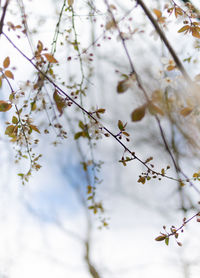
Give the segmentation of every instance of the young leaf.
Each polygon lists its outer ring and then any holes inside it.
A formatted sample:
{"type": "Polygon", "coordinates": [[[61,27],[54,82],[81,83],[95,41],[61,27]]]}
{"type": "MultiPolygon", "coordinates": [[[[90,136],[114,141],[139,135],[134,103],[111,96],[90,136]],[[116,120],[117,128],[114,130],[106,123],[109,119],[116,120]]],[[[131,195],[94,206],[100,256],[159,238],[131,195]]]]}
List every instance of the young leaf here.
{"type": "Polygon", "coordinates": [[[65,107],[66,106],[65,101],[58,93],[57,90],[55,90],[53,96],[54,102],[55,100],[56,106],[57,108],[60,113],[61,116],[63,112],[63,110],[65,107]]]}
{"type": "Polygon", "coordinates": [[[192,27],[192,36],[198,38],[200,38],[200,34],[198,29],[194,27],[193,29],[192,27]]]}
{"type": "Polygon", "coordinates": [[[11,79],[14,79],[14,75],[13,74],[10,70],[6,70],[5,72],[5,76],[11,79]]]}
{"type": "Polygon", "coordinates": [[[74,1],[75,0],[68,0],[68,5],[71,6],[73,5],[74,1]]]}
{"type": "Polygon", "coordinates": [[[76,140],[80,138],[82,135],[83,137],[83,132],[82,131],[80,132],[75,133],[74,138],[76,140]]]}
{"type": "Polygon", "coordinates": [[[132,112],[131,117],[132,121],[134,122],[142,120],[142,119],[145,115],[146,105],[144,105],[136,109],[132,112]]]}
{"type": "Polygon", "coordinates": [[[29,103],[31,104],[31,111],[35,111],[37,107],[36,104],[35,100],[34,102],[29,103]]]}
{"type": "Polygon", "coordinates": [[[118,123],[118,127],[120,131],[123,131],[124,130],[124,126],[121,120],[119,120],[118,123]]]}
{"type": "Polygon", "coordinates": [[[17,124],[18,122],[18,118],[15,116],[12,117],[12,122],[13,124],[17,124]]]}
{"type": "Polygon", "coordinates": [[[4,68],[8,68],[10,64],[10,58],[8,57],[6,57],[3,62],[3,66],[4,68]]]}
{"type": "Polygon", "coordinates": [[[5,112],[11,109],[12,106],[13,105],[7,102],[2,100],[1,102],[0,100],[0,112],[5,112]]]}
{"type": "Polygon", "coordinates": [[[148,104],[148,107],[149,111],[152,115],[159,114],[162,116],[164,115],[164,112],[157,106],[151,102],[148,104]]]}
{"type": "Polygon", "coordinates": [[[171,71],[175,69],[177,67],[174,65],[169,65],[167,68],[168,71],[171,71]]]}
{"type": "Polygon", "coordinates": [[[162,15],[161,11],[157,9],[153,9],[154,14],[158,17],[156,18],[160,18],[162,15]]]}
{"type": "Polygon", "coordinates": [[[165,243],[168,247],[169,243],[169,237],[166,237],[165,239],[165,243]]]}
{"type": "Polygon", "coordinates": [[[146,180],[145,177],[140,176],[137,182],[140,183],[145,184],[146,180]]]}
{"type": "Polygon", "coordinates": [[[46,54],[42,54],[45,56],[49,63],[58,63],[58,61],[50,54],[48,53],[44,53],[46,54]]]}
{"type": "Polygon", "coordinates": [[[187,116],[192,112],[193,108],[189,107],[184,107],[186,108],[183,108],[180,112],[181,115],[185,117],[187,116]]]}
{"type": "Polygon", "coordinates": [[[83,131],[85,128],[85,126],[83,122],[81,121],[79,121],[79,126],[83,131]]]}
{"type": "Polygon", "coordinates": [[[91,194],[92,192],[92,187],[93,186],[89,185],[87,187],[87,194],[91,194]]]}
{"type": "Polygon", "coordinates": [[[130,134],[124,131],[121,133],[128,137],[130,136],[130,134]]]}
{"type": "Polygon", "coordinates": [[[38,52],[41,53],[43,49],[43,44],[39,39],[37,46],[38,52]]]}
{"type": "Polygon", "coordinates": [[[116,23],[112,20],[111,20],[107,22],[105,28],[106,26],[106,30],[109,30],[113,28],[116,28],[116,23]]]}
{"type": "Polygon", "coordinates": [[[117,92],[119,93],[123,93],[128,90],[130,86],[130,82],[128,82],[128,78],[127,80],[123,80],[118,82],[117,88],[117,92]]]}
{"type": "Polygon", "coordinates": [[[19,129],[17,127],[13,125],[9,125],[9,127],[8,125],[5,131],[5,134],[9,136],[10,137],[14,138],[15,137],[17,133],[17,129],[19,129]]]}
{"type": "Polygon", "coordinates": [[[165,240],[167,236],[166,235],[162,235],[155,238],[156,241],[161,241],[165,240]]]}
{"type": "Polygon", "coordinates": [[[103,112],[104,114],[106,110],[103,108],[98,109],[96,112],[101,113],[103,114],[103,112]]]}
{"type": "Polygon", "coordinates": [[[182,12],[181,8],[177,7],[175,7],[174,11],[176,19],[177,18],[179,14],[180,16],[183,15],[183,10],[182,12]]]}
{"type": "Polygon", "coordinates": [[[39,129],[34,125],[30,125],[30,128],[38,133],[40,133],[39,129]]]}
{"type": "Polygon", "coordinates": [[[190,26],[189,25],[184,25],[180,30],[179,28],[178,33],[185,32],[186,30],[186,33],[189,29],[190,31],[190,26]]]}

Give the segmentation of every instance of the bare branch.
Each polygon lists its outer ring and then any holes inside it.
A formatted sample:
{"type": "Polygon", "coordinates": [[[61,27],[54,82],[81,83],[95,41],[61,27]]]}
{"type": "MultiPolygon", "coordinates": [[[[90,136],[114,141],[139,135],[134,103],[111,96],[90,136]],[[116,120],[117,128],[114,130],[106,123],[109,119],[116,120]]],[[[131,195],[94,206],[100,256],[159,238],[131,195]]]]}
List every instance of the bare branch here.
{"type": "Polygon", "coordinates": [[[0,22],[0,36],[2,34],[3,30],[4,21],[7,9],[8,5],[10,0],[6,0],[6,2],[3,8],[3,10],[0,22]]]}
{"type": "Polygon", "coordinates": [[[147,7],[142,0],[137,0],[137,2],[142,8],[145,13],[151,22],[161,39],[164,43],[168,50],[172,56],[177,66],[183,75],[187,82],[191,83],[192,81],[190,77],[186,71],[179,58],[168,40],[164,33],[161,29],[159,25],[152,15],[148,8],[147,7]]]}
{"type": "MultiPolygon", "coordinates": [[[[12,45],[25,59],[31,63],[36,70],[47,80],[54,86],[54,88],[58,90],[60,94],[64,95],[64,96],[74,104],[89,117],[93,119],[97,124],[99,123],[97,119],[88,111],[83,107],[76,101],[72,98],[64,91],[47,75],[40,69],[35,65],[33,61],[24,54],[12,41],[4,32],[2,33],[6,38],[12,45]]],[[[131,151],[115,134],[106,127],[102,125],[102,129],[108,133],[111,136],[123,147],[124,151],[128,152],[131,156],[132,158],[131,160],[135,159],[136,160],[144,166],[147,170],[147,171],[153,175],[155,174],[155,175],[167,178],[179,182],[177,179],[167,175],[165,175],[161,173],[156,171],[152,168],[144,161],[137,156],[134,151],[131,151]]]]}
{"type": "MultiPolygon", "coordinates": [[[[143,85],[135,68],[134,64],[130,55],[124,38],[117,22],[115,19],[114,15],[109,5],[108,0],[105,0],[105,3],[110,14],[114,24],[118,32],[120,38],[127,57],[128,59],[131,70],[131,73],[134,73],[135,75],[138,86],[141,89],[148,103],[150,100],[147,92],[143,85]]],[[[187,176],[180,168],[177,164],[173,155],[170,149],[165,136],[164,131],[161,125],[159,117],[155,114],[155,118],[158,125],[161,136],[162,139],[165,147],[174,165],[175,169],[177,173],[179,172],[183,175],[187,182],[189,182],[190,186],[192,186],[198,194],[200,194],[200,190],[191,182],[187,176]]],[[[155,28],[159,28],[157,32],[161,32],[158,34],[163,34],[165,41],[169,47],[170,53],[172,50],[173,56],[179,68],[184,76],[187,80],[188,82],[192,82],[187,74],[178,57],[171,46],[170,45],[161,29],[148,10],[144,4],[145,11],[149,14],[146,15],[151,18],[155,24],[155,28]]]]}

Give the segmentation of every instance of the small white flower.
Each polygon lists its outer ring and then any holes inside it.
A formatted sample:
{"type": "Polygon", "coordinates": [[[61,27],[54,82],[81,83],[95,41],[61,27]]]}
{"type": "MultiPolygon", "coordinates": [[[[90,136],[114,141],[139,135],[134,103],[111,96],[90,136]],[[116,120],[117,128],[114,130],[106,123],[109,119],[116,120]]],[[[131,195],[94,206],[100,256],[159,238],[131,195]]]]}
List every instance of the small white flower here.
{"type": "Polygon", "coordinates": [[[88,129],[90,137],[93,139],[97,140],[102,138],[103,131],[102,128],[101,124],[97,122],[91,121],[89,125],[88,124],[88,129]]]}
{"type": "Polygon", "coordinates": [[[171,71],[175,69],[176,66],[173,59],[169,59],[165,57],[163,57],[162,56],[161,61],[164,66],[164,69],[167,71],[171,71]]]}
{"type": "Polygon", "coordinates": [[[173,83],[171,78],[167,77],[166,77],[162,79],[161,82],[161,88],[164,90],[171,85],[173,84],[171,83],[173,83]]]}

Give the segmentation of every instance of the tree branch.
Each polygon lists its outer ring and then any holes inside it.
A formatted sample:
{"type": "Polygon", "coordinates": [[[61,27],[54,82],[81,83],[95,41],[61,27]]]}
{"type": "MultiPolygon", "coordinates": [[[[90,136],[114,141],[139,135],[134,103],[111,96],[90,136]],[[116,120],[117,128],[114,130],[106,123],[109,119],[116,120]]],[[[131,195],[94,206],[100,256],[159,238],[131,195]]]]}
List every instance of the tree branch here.
{"type": "Polygon", "coordinates": [[[191,83],[192,81],[190,77],[186,71],[180,60],[170,43],[162,30],[157,22],[154,18],[149,10],[142,0],[137,0],[137,2],[141,7],[146,15],[149,19],[160,37],[163,42],[172,56],[178,68],[181,72],[188,83],[191,83]]]}
{"type": "MultiPolygon", "coordinates": [[[[110,14],[115,27],[116,27],[124,49],[129,62],[130,67],[131,69],[131,73],[134,73],[135,75],[138,86],[141,89],[148,103],[150,100],[146,90],[143,85],[135,69],[135,67],[132,60],[130,55],[124,38],[117,22],[109,5],[108,0],[105,0],[105,3],[110,14]]],[[[198,194],[200,194],[200,190],[191,182],[187,176],[180,168],[177,164],[171,151],[167,142],[167,140],[165,136],[164,131],[161,125],[159,117],[155,114],[155,118],[158,125],[161,136],[162,139],[165,147],[174,165],[175,169],[177,173],[181,173],[189,184],[193,187],[198,194]]],[[[179,67],[179,68],[184,76],[187,80],[188,82],[192,82],[187,74],[178,57],[171,46],[170,45],[164,34],[157,23],[154,19],[151,14],[148,10],[144,4],[145,8],[150,17],[156,25],[155,29],[157,27],[159,32],[164,35],[165,41],[169,47],[178,63],[179,67]]],[[[144,3],[141,0],[142,4],[144,3]]]]}
{"type": "MultiPolygon", "coordinates": [[[[34,68],[47,80],[53,85],[53,87],[59,91],[59,93],[66,97],[69,100],[75,105],[89,117],[94,120],[95,123],[99,124],[99,121],[88,111],[83,107],[69,95],[58,86],[52,79],[39,68],[35,65],[33,61],[24,54],[12,41],[3,31],[2,33],[9,42],[29,63],[31,63],[34,68]]],[[[124,151],[128,152],[131,156],[131,160],[135,159],[136,160],[146,168],[148,173],[169,179],[180,182],[181,181],[177,179],[167,175],[160,173],[162,172],[155,171],[152,167],[148,166],[147,162],[146,162],[141,159],[132,151],[111,131],[106,127],[102,125],[102,129],[105,131],[112,137],[123,147],[124,151]]],[[[143,89],[144,90],[141,83],[140,83],[139,87],[143,89]]],[[[184,180],[187,181],[189,180],[184,180]]]]}
{"type": "Polygon", "coordinates": [[[3,10],[0,22],[0,36],[2,34],[3,30],[4,21],[7,9],[8,5],[10,0],[6,0],[6,2],[3,8],[3,10]]]}

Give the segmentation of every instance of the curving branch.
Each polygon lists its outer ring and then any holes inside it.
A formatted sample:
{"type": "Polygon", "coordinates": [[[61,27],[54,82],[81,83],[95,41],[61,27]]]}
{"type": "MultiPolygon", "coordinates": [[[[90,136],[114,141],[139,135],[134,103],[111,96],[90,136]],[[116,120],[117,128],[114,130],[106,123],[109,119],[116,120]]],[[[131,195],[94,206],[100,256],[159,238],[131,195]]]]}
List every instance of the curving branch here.
{"type": "MultiPolygon", "coordinates": [[[[99,124],[99,121],[94,117],[92,113],[88,111],[83,107],[68,94],[63,90],[46,74],[39,68],[37,66],[32,60],[33,59],[28,58],[13,42],[3,31],[2,33],[4,36],[15,49],[30,63],[31,63],[34,68],[47,80],[48,80],[50,84],[52,84],[54,88],[58,90],[61,95],[65,96],[67,100],[69,100],[82,111],[89,117],[94,120],[95,123],[99,124]]],[[[136,160],[141,164],[147,169],[148,173],[151,173],[152,175],[156,175],[160,177],[164,177],[168,179],[180,182],[180,181],[173,177],[167,175],[160,172],[156,171],[144,161],[135,154],[135,152],[130,150],[116,135],[105,126],[101,125],[103,130],[106,132],[113,138],[123,147],[124,151],[128,152],[131,156],[131,160],[136,160]]],[[[184,181],[188,182],[188,179],[184,181]]],[[[142,85],[143,84],[139,85],[142,86],[142,85]]]]}

